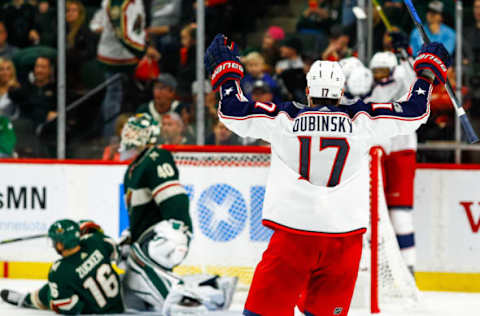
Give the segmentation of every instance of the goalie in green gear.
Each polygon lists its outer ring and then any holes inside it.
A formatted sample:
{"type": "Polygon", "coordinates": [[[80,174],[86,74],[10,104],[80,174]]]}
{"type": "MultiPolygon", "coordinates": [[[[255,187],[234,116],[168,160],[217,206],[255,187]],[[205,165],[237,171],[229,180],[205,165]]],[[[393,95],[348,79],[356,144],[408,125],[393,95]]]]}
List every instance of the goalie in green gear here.
{"type": "Polygon", "coordinates": [[[83,221],[80,225],[71,220],[66,219],[57,221],[50,226],[48,233],[55,249],[62,257],[53,264],[48,275],[48,283],[37,291],[24,295],[11,290],[4,290],[0,292],[2,299],[8,303],[22,307],[38,309],[51,309],[61,314],[97,314],[120,313],[124,311],[119,278],[111,265],[111,260],[115,259],[118,253],[114,241],[104,235],[100,227],[91,221],[83,221]]]}
{"type": "Polygon", "coordinates": [[[194,300],[199,304],[190,307],[200,310],[213,309],[226,309],[230,304],[236,282],[235,278],[218,278],[209,276],[195,281],[191,291],[185,291],[186,286],[181,279],[173,274],[172,269],[180,264],[186,257],[192,233],[192,224],[189,212],[189,199],[185,189],[179,181],[179,172],[171,153],[155,146],[159,133],[158,123],[148,114],[142,113],[129,119],[122,131],[121,150],[128,152],[133,159],[124,176],[124,193],[129,216],[131,240],[131,247],[127,262],[127,269],[123,281],[125,302],[127,307],[139,310],[175,311],[183,297],[188,295],[182,293],[191,293],[189,300],[194,300]]]}

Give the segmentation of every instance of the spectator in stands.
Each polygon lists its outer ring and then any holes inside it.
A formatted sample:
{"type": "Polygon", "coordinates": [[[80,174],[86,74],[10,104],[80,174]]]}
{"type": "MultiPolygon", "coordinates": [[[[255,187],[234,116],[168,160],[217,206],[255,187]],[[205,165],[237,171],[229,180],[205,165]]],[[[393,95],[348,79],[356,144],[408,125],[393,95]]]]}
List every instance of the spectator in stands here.
{"type": "Polygon", "coordinates": [[[133,72],[139,60],[143,57],[146,48],[145,41],[145,13],[142,1],[131,2],[130,0],[118,0],[118,6],[111,6],[109,1],[103,1],[102,6],[103,14],[99,12],[100,20],[101,35],[97,50],[97,59],[106,67],[105,76],[107,80],[120,73],[126,74],[121,80],[117,80],[107,86],[105,95],[102,106],[102,117],[104,122],[106,122],[104,126],[103,135],[108,137],[114,134],[114,119],[122,110],[122,103],[127,111],[132,110],[126,100],[132,85],[129,81],[133,79],[133,72]],[[129,10],[119,10],[119,8],[129,3],[129,10]],[[125,28],[121,26],[125,24],[133,26],[133,28],[125,28]]]}
{"type": "Polygon", "coordinates": [[[56,18],[57,16],[55,8],[46,0],[39,0],[36,9],[35,23],[37,30],[37,37],[36,42],[41,45],[46,46],[53,47],[57,47],[57,27],[56,18]]]}
{"type": "Polygon", "coordinates": [[[196,73],[196,27],[193,23],[187,25],[182,29],[180,34],[181,38],[180,59],[177,76],[178,81],[179,85],[177,90],[178,94],[182,101],[191,102],[191,84],[195,81],[196,73]]]}
{"type": "Polygon", "coordinates": [[[207,138],[205,144],[208,145],[227,145],[225,146],[234,145],[241,145],[240,138],[226,127],[223,123],[217,120],[214,124],[213,131],[207,138]]]}
{"type": "Polygon", "coordinates": [[[82,84],[82,78],[81,74],[84,63],[95,57],[95,43],[91,33],[85,22],[86,15],[85,8],[81,2],[77,0],[70,0],[66,2],[66,20],[67,32],[66,36],[67,42],[66,62],[67,76],[67,84],[69,89],[73,89],[77,93],[82,94],[84,88],[82,84]]]}
{"type": "Polygon", "coordinates": [[[476,129],[480,128],[480,50],[480,0],[475,0],[473,4],[473,9],[474,23],[471,27],[466,27],[464,33],[464,53],[465,51],[464,63],[468,66],[463,69],[468,76],[468,82],[472,99],[472,103],[473,105],[470,113],[474,120],[473,124],[477,124],[476,129]]]}
{"type": "Polygon", "coordinates": [[[339,7],[340,3],[337,1],[315,0],[308,0],[308,7],[302,13],[297,23],[297,32],[303,33],[324,34],[325,30],[329,30],[339,17],[339,7]]]}
{"type": "Polygon", "coordinates": [[[306,83],[305,74],[303,70],[304,64],[301,54],[302,50],[302,43],[297,37],[290,37],[283,41],[280,47],[280,51],[282,59],[276,64],[276,69],[278,85],[282,87],[282,95],[287,95],[289,99],[292,99],[299,102],[306,102],[305,91],[306,83]]]}
{"type": "Polygon", "coordinates": [[[162,116],[161,130],[160,137],[160,142],[163,144],[176,145],[180,145],[193,144],[194,140],[190,138],[185,135],[185,130],[184,125],[182,119],[179,114],[174,112],[170,112],[162,116]]]}
{"type": "Polygon", "coordinates": [[[56,97],[56,84],[53,76],[54,74],[52,61],[48,58],[40,55],[36,60],[33,72],[33,78],[20,86],[18,89],[10,90],[9,93],[11,99],[20,106],[21,115],[33,121],[35,128],[41,124],[54,119],[57,116],[56,107],[57,102],[56,97]]]}
{"type": "Polygon", "coordinates": [[[136,93],[136,99],[139,105],[140,104],[148,102],[151,98],[151,93],[153,85],[160,73],[160,71],[158,63],[162,55],[150,44],[147,48],[145,56],[140,60],[135,70],[134,78],[135,80],[135,85],[138,90],[136,93]]]}
{"type": "Polygon", "coordinates": [[[270,26],[264,34],[262,42],[261,53],[265,60],[265,71],[270,74],[274,74],[275,64],[281,59],[279,42],[284,40],[285,36],[284,30],[278,26],[270,26]]]}
{"type": "Polygon", "coordinates": [[[129,113],[121,113],[117,118],[115,122],[115,135],[111,137],[110,144],[106,146],[103,153],[102,160],[111,161],[121,161],[121,153],[119,152],[121,135],[123,127],[128,120],[128,118],[133,115],[129,113]]]}
{"type": "Polygon", "coordinates": [[[353,8],[358,5],[356,0],[344,0],[346,1],[342,1],[342,8],[341,13],[342,11],[341,18],[341,23],[343,27],[348,27],[352,25],[356,22],[356,18],[353,12],[353,8]]]}
{"type": "Polygon", "coordinates": [[[302,45],[301,41],[295,37],[290,37],[282,42],[280,48],[281,60],[277,62],[276,66],[275,66],[277,74],[280,74],[286,70],[291,69],[299,69],[303,68],[303,62],[301,57],[302,45]]]}
{"type": "Polygon", "coordinates": [[[178,31],[178,26],[180,21],[182,8],[182,1],[178,0],[152,0],[150,7],[150,25],[146,28],[147,38],[152,41],[157,50],[162,54],[162,58],[160,61],[161,67],[161,71],[166,72],[175,73],[178,62],[178,54],[179,44],[176,36],[178,31]]]}
{"type": "Polygon", "coordinates": [[[269,87],[270,91],[277,94],[275,94],[274,102],[278,102],[282,101],[278,93],[275,93],[278,91],[278,86],[275,80],[268,74],[264,72],[265,66],[264,60],[261,54],[257,52],[250,52],[243,60],[246,67],[246,72],[244,77],[241,82],[242,89],[247,97],[251,97],[252,91],[253,91],[254,83],[258,80],[265,82],[269,87]]]}
{"type": "Polygon", "coordinates": [[[253,101],[255,101],[265,103],[273,102],[273,94],[271,88],[266,82],[261,80],[256,80],[258,81],[255,81],[252,88],[251,97],[253,101]]]}
{"type": "Polygon", "coordinates": [[[89,26],[90,31],[99,36],[102,33],[106,23],[107,23],[107,18],[106,11],[102,7],[95,11],[95,12],[93,16],[90,21],[89,26]]]}
{"type": "MultiPolygon", "coordinates": [[[[216,120],[218,120],[218,115],[217,111],[218,107],[217,93],[213,91],[211,85],[210,80],[205,80],[203,90],[205,103],[204,118],[205,116],[204,124],[205,130],[205,134],[207,137],[212,130],[213,132],[213,126],[216,120]]],[[[179,112],[186,127],[186,132],[193,136],[196,135],[196,116],[198,95],[201,93],[202,88],[196,80],[192,85],[192,91],[193,101],[192,105],[188,107],[188,113],[184,110],[180,110],[179,112]]]]}
{"type": "Polygon", "coordinates": [[[38,44],[40,38],[35,25],[35,7],[25,2],[25,0],[12,0],[12,2],[4,6],[2,16],[9,35],[9,43],[20,48],[26,47],[32,44],[38,44]]]}
{"type": "Polygon", "coordinates": [[[18,50],[17,47],[10,45],[7,41],[8,37],[8,33],[5,25],[3,21],[0,21],[0,57],[11,59],[15,52],[18,50]]]}
{"type": "Polygon", "coordinates": [[[9,90],[19,88],[19,83],[18,83],[14,64],[11,60],[0,58],[0,115],[8,118],[11,120],[17,119],[20,113],[18,106],[14,103],[12,101],[9,96],[9,90]]]}
{"type": "MultiPolygon", "coordinates": [[[[445,89],[444,85],[438,85],[433,88],[430,103],[431,113],[426,124],[422,125],[417,132],[419,142],[436,141],[450,141],[454,140],[455,120],[455,112],[450,99],[445,89]]],[[[453,162],[453,156],[451,152],[434,150],[425,150],[420,152],[418,156],[420,162],[453,162]]],[[[449,80],[452,85],[453,91],[455,91],[456,82],[455,71],[455,67],[449,67],[447,74],[449,80]]],[[[470,99],[464,98],[463,106],[467,109],[469,109],[471,105],[470,99]]],[[[462,89],[462,95],[467,95],[469,89],[464,86],[462,89]]]]}
{"type": "Polygon", "coordinates": [[[11,158],[15,155],[14,151],[16,142],[16,136],[12,124],[8,118],[4,116],[0,115],[0,158],[11,158]]]}
{"type": "Polygon", "coordinates": [[[342,28],[338,26],[333,26],[329,36],[329,44],[325,50],[322,54],[322,59],[332,61],[338,61],[344,58],[350,57],[354,55],[354,53],[350,47],[349,49],[349,43],[350,39],[348,35],[343,32],[342,28]]]}
{"type": "MultiPolygon", "coordinates": [[[[453,29],[442,23],[443,21],[443,11],[444,5],[441,1],[435,0],[429,2],[428,9],[426,17],[426,21],[425,30],[431,41],[434,41],[442,43],[450,54],[453,55],[455,48],[455,32],[453,29]]],[[[423,44],[423,41],[420,34],[416,28],[410,33],[410,45],[413,51],[413,55],[415,56],[423,44]]]]}
{"type": "Polygon", "coordinates": [[[153,86],[153,99],[148,103],[142,105],[137,109],[136,113],[148,113],[158,122],[161,128],[162,116],[169,112],[176,111],[180,103],[176,98],[176,94],[177,82],[175,78],[170,74],[166,73],[161,73],[158,77],[153,86]]]}

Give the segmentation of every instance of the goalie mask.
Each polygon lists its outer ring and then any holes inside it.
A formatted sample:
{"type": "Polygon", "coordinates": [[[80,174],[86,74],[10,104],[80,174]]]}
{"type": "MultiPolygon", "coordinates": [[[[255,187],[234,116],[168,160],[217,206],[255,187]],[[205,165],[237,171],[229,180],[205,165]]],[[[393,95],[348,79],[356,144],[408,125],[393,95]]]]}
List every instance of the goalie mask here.
{"type": "Polygon", "coordinates": [[[148,145],[156,144],[158,138],[160,133],[160,129],[158,124],[148,113],[142,113],[130,118],[129,118],[127,122],[122,129],[120,149],[121,152],[128,151],[134,149],[140,149],[148,145]]]}
{"type": "Polygon", "coordinates": [[[341,99],[345,83],[345,77],[342,68],[338,62],[324,61],[315,61],[312,65],[306,77],[307,79],[307,84],[309,91],[309,96],[316,98],[341,99]]]}

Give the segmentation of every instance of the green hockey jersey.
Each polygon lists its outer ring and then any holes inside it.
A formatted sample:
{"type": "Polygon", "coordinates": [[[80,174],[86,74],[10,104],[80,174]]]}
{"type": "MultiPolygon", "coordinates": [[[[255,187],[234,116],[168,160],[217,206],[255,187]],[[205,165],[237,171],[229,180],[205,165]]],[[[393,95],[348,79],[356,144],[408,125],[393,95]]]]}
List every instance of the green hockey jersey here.
{"type": "Polygon", "coordinates": [[[192,225],[189,210],[189,201],[186,191],[179,181],[179,172],[172,156],[169,151],[154,147],[146,149],[129,165],[124,178],[124,185],[126,204],[128,209],[132,242],[135,242],[146,229],[163,220],[170,219],[176,219],[182,221],[192,232],[192,225]]]}
{"type": "Polygon", "coordinates": [[[81,237],[81,250],[73,255],[61,258],[52,265],[48,277],[49,294],[50,308],[61,314],[97,314],[122,313],[124,309],[121,293],[121,287],[119,277],[111,265],[111,260],[116,257],[117,250],[114,241],[101,234],[89,234],[81,237]]]}

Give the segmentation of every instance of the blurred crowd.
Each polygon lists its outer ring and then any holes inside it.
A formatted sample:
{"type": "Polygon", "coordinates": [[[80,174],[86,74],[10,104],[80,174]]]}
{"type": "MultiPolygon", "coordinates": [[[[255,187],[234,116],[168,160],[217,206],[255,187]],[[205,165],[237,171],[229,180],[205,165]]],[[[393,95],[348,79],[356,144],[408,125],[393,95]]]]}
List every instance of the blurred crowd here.
{"type": "MultiPolygon", "coordinates": [[[[107,87],[67,111],[68,156],[84,158],[98,157],[103,154],[88,149],[102,147],[104,160],[119,160],[119,142],[122,126],[131,114],[148,112],[161,124],[161,144],[196,144],[196,109],[199,96],[205,96],[205,145],[269,145],[259,140],[240,138],[224,127],[217,117],[218,95],[212,90],[208,78],[203,82],[196,82],[196,0],[144,0],[134,6],[140,13],[129,18],[130,31],[126,30],[122,18],[127,0],[67,0],[65,16],[66,29],[67,105],[71,104],[108,79],[107,87]]],[[[357,6],[357,0],[206,0],[206,46],[218,32],[230,35],[242,49],[241,60],[247,72],[241,83],[246,96],[258,102],[279,102],[291,100],[305,103],[306,73],[314,59],[339,61],[357,55],[356,31],[357,21],[353,8],[357,6]],[[302,2],[301,10],[291,13],[296,22],[295,33],[286,33],[284,25],[266,25],[260,22],[265,18],[271,5],[292,8],[292,2],[302,2]],[[263,35],[258,43],[251,40],[254,33],[263,35]]],[[[55,69],[57,54],[57,5],[55,0],[13,0],[1,2],[0,14],[0,157],[56,157],[57,82],[55,69]]],[[[464,79],[462,89],[465,104],[478,130],[480,126],[480,108],[476,106],[480,98],[480,37],[480,0],[464,1],[463,64],[464,79]]],[[[431,39],[442,42],[453,56],[456,50],[454,1],[413,1],[431,39]]],[[[432,114],[426,126],[419,131],[420,142],[435,140],[454,140],[454,111],[443,87],[437,87],[432,98],[432,114]]],[[[413,57],[423,43],[401,0],[379,1],[400,39],[413,57]]],[[[392,51],[392,37],[383,24],[377,11],[373,10],[373,52],[392,51]]],[[[450,81],[455,85],[455,67],[449,70],[450,81]]]]}

